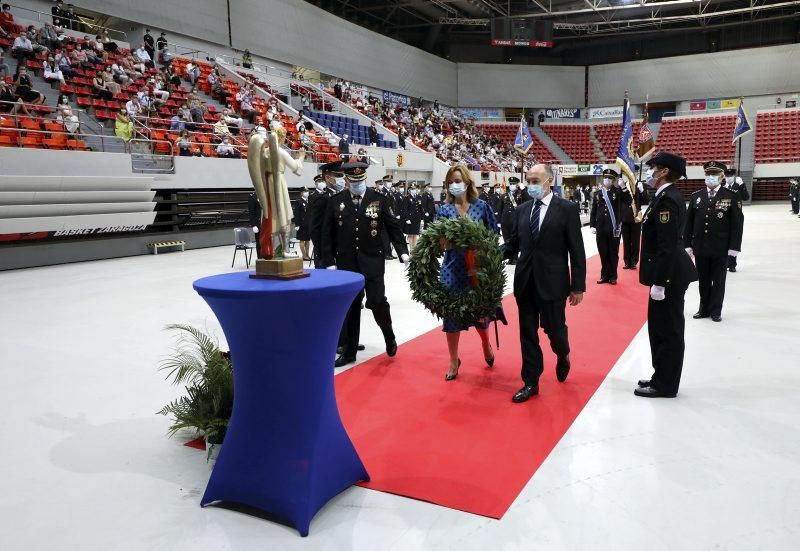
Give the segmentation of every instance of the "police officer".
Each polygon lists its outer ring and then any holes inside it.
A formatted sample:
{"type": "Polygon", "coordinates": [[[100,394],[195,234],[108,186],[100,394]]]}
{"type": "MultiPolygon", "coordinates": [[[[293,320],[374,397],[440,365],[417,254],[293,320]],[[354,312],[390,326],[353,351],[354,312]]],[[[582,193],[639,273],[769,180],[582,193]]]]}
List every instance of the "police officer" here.
{"type": "Polygon", "coordinates": [[[635,194],[630,208],[622,208],[622,232],[624,269],[636,269],[639,258],[639,254],[641,231],[641,207],[646,201],[643,184],[639,181],[636,185],[635,194]]]}
{"type": "Polygon", "coordinates": [[[791,212],[797,215],[800,211],[800,184],[797,179],[790,179],[790,186],[789,195],[791,203],[791,212]]]}
{"type": "Polygon", "coordinates": [[[323,225],[327,204],[331,196],[345,188],[344,174],[341,170],[341,160],[324,164],[319,167],[320,173],[314,180],[317,187],[317,194],[310,198],[307,213],[309,221],[310,235],[313,247],[314,268],[322,268],[321,248],[323,225]]]}
{"type": "Polygon", "coordinates": [[[685,230],[685,244],[687,253],[694,255],[699,279],[700,307],[693,319],[710,318],[716,322],[722,321],[721,313],[725,290],[726,269],[729,256],[738,256],[741,246],[741,211],[740,202],[735,192],[721,186],[726,167],[724,163],[717,161],[710,161],[704,164],[706,189],[697,191],[690,197],[685,230]]]}
{"type": "Polygon", "coordinates": [[[426,183],[423,188],[422,195],[424,202],[424,208],[425,210],[424,219],[426,229],[435,220],[436,214],[436,206],[434,197],[430,190],[430,184],[426,183]]]}
{"type": "MultiPolygon", "coordinates": [[[[499,215],[501,230],[504,242],[510,241],[515,219],[515,211],[519,205],[517,192],[520,178],[514,176],[508,179],[508,188],[506,193],[503,197],[500,204],[499,215]]],[[[517,261],[517,257],[513,257],[508,260],[508,265],[515,265],[517,261]]]]}
{"type": "Polygon", "coordinates": [[[310,261],[309,252],[309,247],[310,231],[308,213],[308,203],[310,196],[310,191],[302,188],[300,196],[293,202],[293,222],[295,226],[296,235],[295,236],[298,241],[303,261],[310,261]]]}
{"type": "Polygon", "coordinates": [[[403,209],[403,231],[407,238],[409,250],[413,250],[421,231],[421,225],[425,218],[425,203],[423,199],[419,194],[418,186],[414,183],[410,183],[408,191],[408,195],[405,198],[403,209]]]}
{"type": "Polygon", "coordinates": [[[488,204],[490,204],[489,190],[487,182],[483,182],[480,188],[480,192],[478,198],[487,203],[488,204]]]}
{"type": "Polygon", "coordinates": [[[495,184],[490,184],[488,196],[489,198],[488,202],[492,209],[495,215],[495,217],[499,219],[499,211],[502,198],[497,190],[498,186],[495,184]]]}
{"type": "MultiPolygon", "coordinates": [[[[740,209],[744,208],[742,204],[750,199],[750,195],[741,177],[737,176],[737,172],[735,168],[727,168],[725,172],[725,187],[738,195],[739,205],[740,209]]],[[[737,260],[736,256],[729,256],[728,261],[728,270],[731,272],[736,272],[737,268],[737,260]]],[[[744,219],[742,210],[741,222],[743,235],[743,227],[744,219]]]]}
{"type": "Polygon", "coordinates": [[[686,209],[684,197],[674,184],[680,177],[686,177],[686,163],[684,158],[667,152],[660,152],[647,161],[647,186],[655,190],[655,195],[643,217],[642,228],[641,265],[639,275],[639,282],[650,287],[650,296],[648,306],[648,329],[654,373],[650,380],[639,380],[635,395],[645,397],[676,397],[679,388],[685,349],[684,332],[685,328],[684,311],[685,292],[690,282],[697,280],[697,274],[691,259],[684,249],[682,231],[686,215],[686,209]]]}
{"type": "Polygon", "coordinates": [[[622,209],[631,209],[632,198],[626,185],[621,188],[619,181],[619,174],[612,169],[604,169],[603,174],[603,184],[595,193],[593,197],[589,223],[592,233],[596,234],[596,240],[601,263],[601,275],[598,284],[609,283],[613,285],[617,285],[620,236],[622,228],[622,209]]]}
{"type": "Polygon", "coordinates": [[[394,246],[400,252],[402,262],[407,264],[409,260],[408,252],[399,223],[386,197],[366,187],[367,163],[353,162],[342,166],[349,187],[331,197],[327,205],[322,236],[322,262],[327,269],[340,269],[361,273],[365,278],[365,287],[354,300],[347,314],[344,326],[344,349],[335,362],[335,368],[355,362],[360,332],[361,302],[366,293],[366,308],[372,310],[375,319],[383,334],[387,353],[391,357],[397,353],[397,345],[392,327],[389,303],[386,298],[384,278],[385,266],[383,246],[380,232],[385,227],[394,246]]]}

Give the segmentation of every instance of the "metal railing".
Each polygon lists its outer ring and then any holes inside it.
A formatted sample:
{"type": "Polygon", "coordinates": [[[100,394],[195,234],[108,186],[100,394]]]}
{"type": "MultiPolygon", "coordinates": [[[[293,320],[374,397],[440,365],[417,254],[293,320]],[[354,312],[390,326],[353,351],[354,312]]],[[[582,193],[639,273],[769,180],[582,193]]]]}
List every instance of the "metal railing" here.
{"type": "MultiPolygon", "coordinates": [[[[106,142],[124,142],[124,140],[116,136],[106,136],[82,133],[80,132],[71,133],[66,130],[62,131],[48,130],[40,130],[21,128],[4,128],[0,127],[0,130],[15,132],[24,132],[26,136],[32,133],[37,134],[55,136],[65,136],[65,143],[70,140],[77,140],[84,141],[85,146],[86,138],[95,139],[100,139],[101,152],[106,152],[106,142]]],[[[46,145],[38,141],[39,149],[49,149],[46,145]]],[[[18,146],[22,146],[21,142],[24,138],[20,136],[18,139],[18,146]]],[[[70,149],[68,146],[62,149],[70,149]]]]}
{"type": "MultiPolygon", "coordinates": [[[[111,35],[111,33],[116,33],[123,41],[128,42],[127,35],[124,31],[96,24],[86,19],[81,19],[81,15],[76,13],[74,18],[64,17],[57,17],[60,22],[76,23],[85,26],[88,30],[83,34],[99,34],[95,31],[99,30],[107,32],[111,35]]],[[[35,14],[37,22],[42,23],[43,19],[51,22],[56,18],[52,13],[48,13],[25,7],[13,4],[9,4],[13,9],[35,14]]],[[[82,31],[74,30],[74,32],[84,32],[82,31]]],[[[72,30],[70,25],[70,30],[72,30]]]]}

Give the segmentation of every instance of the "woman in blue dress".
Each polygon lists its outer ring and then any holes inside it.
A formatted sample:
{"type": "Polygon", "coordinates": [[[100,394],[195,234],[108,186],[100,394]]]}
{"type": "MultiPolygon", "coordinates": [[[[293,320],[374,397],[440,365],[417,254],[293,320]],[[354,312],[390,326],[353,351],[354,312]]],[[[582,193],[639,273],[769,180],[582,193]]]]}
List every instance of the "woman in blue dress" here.
{"type": "MultiPolygon", "coordinates": [[[[438,218],[450,218],[467,217],[484,225],[497,234],[497,222],[492,208],[485,201],[478,199],[478,192],[467,167],[458,164],[448,170],[445,180],[446,196],[438,214],[438,218]]],[[[446,334],[450,358],[450,365],[445,380],[449,381],[455,379],[461,362],[458,356],[460,332],[468,330],[471,325],[475,327],[481,339],[485,361],[490,368],[494,364],[494,353],[489,340],[487,329],[490,322],[489,318],[480,319],[463,325],[446,318],[443,321],[443,330],[446,334]]],[[[465,257],[466,250],[451,248],[443,241],[445,252],[440,271],[440,281],[451,291],[460,292],[468,288],[469,282],[465,257]]]]}

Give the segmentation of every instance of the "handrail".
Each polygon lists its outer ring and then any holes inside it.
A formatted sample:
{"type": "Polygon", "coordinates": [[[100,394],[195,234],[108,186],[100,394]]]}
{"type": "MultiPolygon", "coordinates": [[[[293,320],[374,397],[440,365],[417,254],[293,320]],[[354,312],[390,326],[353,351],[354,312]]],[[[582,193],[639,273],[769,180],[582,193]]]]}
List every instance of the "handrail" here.
{"type": "Polygon", "coordinates": [[[37,130],[21,128],[17,128],[14,130],[24,132],[27,134],[34,133],[38,134],[59,135],[67,136],[67,139],[80,139],[75,137],[90,138],[100,138],[100,143],[102,152],[106,152],[105,144],[105,140],[119,140],[124,142],[124,140],[117,136],[107,136],[90,134],[75,132],[77,133],[71,133],[65,130],[63,131],[59,131],[37,130]]]}
{"type": "Polygon", "coordinates": [[[217,58],[221,59],[223,63],[256,73],[279,76],[290,81],[292,73],[288,71],[266,64],[254,61],[253,61],[251,69],[246,67],[242,64],[242,59],[233,55],[225,53],[226,54],[218,54],[217,58]]]}
{"type": "MultiPolygon", "coordinates": [[[[76,22],[87,26],[91,29],[99,29],[106,31],[120,34],[123,39],[128,43],[126,32],[89,22],[80,19],[80,14],[75,13],[76,17],[75,19],[71,18],[58,17],[59,21],[68,22],[76,22]]],[[[16,10],[20,10],[37,14],[36,20],[41,24],[43,15],[51,22],[56,17],[51,13],[42,12],[34,9],[16,5],[14,4],[8,4],[16,10]]],[[[92,35],[97,33],[88,33],[92,35]]]]}

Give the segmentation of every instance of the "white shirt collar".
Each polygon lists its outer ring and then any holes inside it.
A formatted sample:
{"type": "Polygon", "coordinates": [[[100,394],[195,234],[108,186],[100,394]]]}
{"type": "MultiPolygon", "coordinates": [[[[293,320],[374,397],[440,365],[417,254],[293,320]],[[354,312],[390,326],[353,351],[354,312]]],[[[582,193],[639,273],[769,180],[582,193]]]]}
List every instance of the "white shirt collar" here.
{"type": "Polygon", "coordinates": [[[656,196],[659,196],[668,186],[673,185],[669,182],[668,182],[664,184],[663,184],[658,188],[656,192],[656,196]]]}
{"type": "Polygon", "coordinates": [[[541,200],[544,206],[549,206],[550,203],[553,196],[552,190],[546,194],[541,200]]]}

